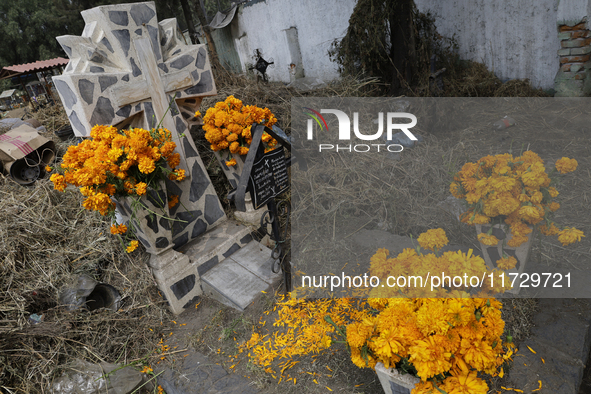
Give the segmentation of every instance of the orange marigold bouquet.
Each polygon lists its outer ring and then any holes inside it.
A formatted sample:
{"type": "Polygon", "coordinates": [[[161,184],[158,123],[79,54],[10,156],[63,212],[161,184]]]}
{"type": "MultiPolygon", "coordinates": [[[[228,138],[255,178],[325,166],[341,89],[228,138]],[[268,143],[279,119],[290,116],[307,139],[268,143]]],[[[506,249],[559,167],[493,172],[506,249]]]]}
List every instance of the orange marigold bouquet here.
{"type": "Polygon", "coordinates": [[[503,343],[504,323],[501,317],[502,304],[494,298],[369,298],[368,303],[375,311],[369,311],[363,319],[346,326],[346,341],[351,351],[351,358],[354,364],[361,368],[374,368],[377,362],[382,362],[386,368],[395,368],[402,373],[409,373],[422,379],[412,390],[411,394],[460,393],[487,394],[489,385],[476,375],[480,372],[495,376],[504,374],[503,365],[512,355],[513,343],[503,343]]]}
{"type": "MultiPolygon", "coordinates": [[[[111,197],[135,197],[138,201],[149,189],[160,190],[159,181],[166,179],[181,181],[186,177],[183,169],[177,169],[180,162],[180,155],[174,151],[176,145],[169,130],[160,128],[149,130],[137,128],[125,130],[118,130],[112,126],[97,125],[91,129],[91,139],[86,139],[74,146],[70,146],[64,156],[60,172],[53,173],[50,178],[56,190],[63,191],[69,185],[77,186],[84,197],[83,208],[98,211],[101,215],[115,217],[115,204],[111,197]]],[[[111,226],[111,234],[124,234],[129,230],[125,224],[111,226]]],[[[137,241],[131,241],[126,248],[129,253],[139,246],[137,241]]],[[[171,200],[168,204],[179,200],[170,195],[171,200]]]]}
{"type": "MultiPolygon", "coordinates": [[[[548,174],[541,158],[535,152],[527,151],[518,157],[514,157],[510,154],[489,155],[480,159],[475,163],[466,163],[455,176],[450,188],[452,195],[467,202],[469,209],[461,217],[462,222],[470,224],[503,224],[509,225],[513,236],[507,243],[509,247],[517,247],[528,241],[527,235],[532,232],[531,226],[538,224],[541,232],[546,235],[558,235],[558,240],[565,246],[581,239],[583,232],[573,227],[558,228],[551,218],[553,213],[561,206],[553,200],[560,194],[554,186],[555,182],[551,177],[557,173],[564,174],[577,170],[577,160],[564,157],[557,161],[553,170],[548,174]]],[[[490,232],[479,235],[479,241],[486,245],[495,246],[499,240],[490,232]]]]}
{"type": "MultiPolygon", "coordinates": [[[[253,123],[263,124],[268,127],[271,127],[278,121],[268,108],[262,109],[256,106],[243,105],[242,101],[230,95],[225,101],[216,103],[214,107],[208,109],[203,119],[204,123],[205,137],[210,144],[213,151],[228,151],[226,166],[232,166],[236,165],[236,160],[232,155],[247,155],[252,140],[251,127],[253,123]]],[[[266,152],[275,148],[278,142],[265,132],[262,137],[266,152]]],[[[195,115],[200,116],[199,111],[195,115]]]]}
{"type": "Polygon", "coordinates": [[[395,257],[390,257],[387,249],[379,249],[370,260],[370,271],[371,275],[379,278],[379,283],[387,283],[387,286],[372,287],[368,297],[378,298],[401,297],[469,297],[471,293],[477,292],[479,297],[490,297],[510,289],[511,279],[502,271],[488,269],[482,257],[473,254],[471,249],[466,253],[459,251],[447,251],[441,254],[440,249],[449,242],[444,230],[439,228],[429,230],[419,236],[417,240],[420,246],[415,249],[409,248],[405,249],[395,257]],[[430,276],[434,273],[438,274],[443,272],[450,280],[435,282],[430,276]],[[423,253],[422,249],[434,251],[436,253],[423,253]],[[454,276],[463,280],[450,281],[454,276]]]}
{"type": "Polygon", "coordinates": [[[480,372],[492,375],[503,374],[502,366],[512,354],[513,345],[509,343],[503,345],[504,322],[501,317],[502,304],[490,295],[503,292],[501,276],[506,275],[501,271],[489,271],[481,257],[466,253],[450,251],[441,254],[439,250],[449,242],[443,229],[431,229],[417,237],[420,246],[416,249],[406,249],[395,258],[388,258],[389,251],[380,248],[371,260],[370,275],[380,277],[380,283],[388,283],[388,287],[395,285],[386,278],[409,278],[421,276],[427,282],[428,274],[444,272],[450,278],[464,278],[461,284],[454,279],[440,285],[437,290],[429,292],[422,290],[417,282],[388,289],[380,286],[373,288],[367,301],[369,307],[363,317],[354,320],[339,332],[343,332],[350,350],[352,362],[360,368],[369,367],[374,368],[377,362],[382,362],[386,368],[395,368],[404,373],[409,373],[422,379],[412,390],[412,394],[440,393],[439,392],[484,394],[488,392],[488,385],[476,375],[480,372]],[[435,253],[422,254],[421,249],[434,251],[435,253]],[[476,275],[478,280],[464,279],[465,274],[469,279],[476,275]],[[477,285],[485,272],[484,282],[477,285]],[[392,291],[396,292],[398,297],[393,299],[392,291]],[[478,292],[472,297],[473,290],[478,292]]]}

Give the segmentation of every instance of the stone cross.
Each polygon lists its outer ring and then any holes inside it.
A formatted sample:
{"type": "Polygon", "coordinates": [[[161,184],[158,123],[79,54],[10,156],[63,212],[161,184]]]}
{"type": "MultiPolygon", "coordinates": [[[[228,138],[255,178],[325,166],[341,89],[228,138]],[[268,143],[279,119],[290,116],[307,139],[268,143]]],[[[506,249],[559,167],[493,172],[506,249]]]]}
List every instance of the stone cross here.
{"type": "MultiPolygon", "coordinates": [[[[53,78],[76,136],[89,136],[91,128],[97,124],[151,128],[160,122],[173,133],[175,140],[187,130],[187,124],[182,120],[192,118],[203,97],[217,94],[204,45],[186,45],[175,19],[168,19],[158,23],[153,2],[92,8],[81,13],[86,23],[82,36],[63,36],[57,38],[70,60],[63,76],[53,78]],[[181,117],[179,107],[185,111],[181,117]]],[[[194,148],[191,140],[185,139],[178,149],[184,163],[183,150],[194,148]]]]}
{"type": "MultiPolygon", "coordinates": [[[[189,180],[181,183],[166,181],[169,195],[178,195],[180,203],[169,212],[177,220],[172,223],[166,220],[148,220],[140,224],[141,230],[137,237],[151,252],[156,253],[171,246],[164,235],[172,231],[175,250],[226,219],[223,209],[188,130],[188,122],[192,121],[203,97],[217,94],[205,45],[187,45],[179,31],[176,19],[168,19],[158,23],[154,2],[147,2],[96,7],[81,13],[86,23],[82,36],[63,36],[56,38],[71,59],[63,75],[54,77],[55,84],[76,136],[89,136],[93,125],[113,125],[120,129],[131,127],[151,128],[160,124],[171,131],[181,157],[180,168],[185,169],[189,180]]],[[[131,211],[122,203],[118,208],[125,214],[131,211]]]]}

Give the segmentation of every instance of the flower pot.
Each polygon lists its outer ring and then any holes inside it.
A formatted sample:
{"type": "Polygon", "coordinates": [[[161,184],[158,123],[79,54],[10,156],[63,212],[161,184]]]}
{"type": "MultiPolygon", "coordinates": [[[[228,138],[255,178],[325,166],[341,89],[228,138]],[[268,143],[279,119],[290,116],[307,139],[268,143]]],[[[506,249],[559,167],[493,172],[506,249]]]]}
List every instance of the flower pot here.
{"type": "MultiPolygon", "coordinates": [[[[513,289],[506,291],[517,295],[520,291],[521,275],[523,273],[529,257],[533,242],[535,231],[531,225],[532,232],[527,235],[528,240],[517,247],[511,247],[506,244],[512,239],[512,234],[508,225],[503,225],[497,224],[493,226],[492,234],[499,240],[498,245],[492,246],[481,244],[481,248],[484,260],[490,269],[498,269],[496,262],[503,257],[503,253],[508,256],[516,257],[517,262],[514,268],[503,270],[511,281],[516,277],[508,274],[517,274],[516,278],[514,282],[513,289]]],[[[490,230],[490,225],[475,225],[477,234],[486,233],[490,230]]]]}
{"type": "Polygon", "coordinates": [[[137,197],[119,197],[115,199],[117,210],[120,214],[124,223],[127,223],[128,227],[133,226],[137,239],[143,244],[147,252],[154,254],[158,254],[173,246],[173,233],[171,224],[169,222],[171,217],[169,212],[166,185],[164,181],[159,181],[159,191],[149,188],[144,195],[137,197]],[[139,197],[140,206],[134,211],[133,207],[139,197]]]}
{"type": "Polygon", "coordinates": [[[229,161],[230,155],[228,149],[223,151],[219,151],[213,152],[232,188],[236,188],[243,170],[246,157],[246,155],[241,156],[236,154],[232,154],[231,157],[236,160],[236,165],[232,166],[227,166],[225,161],[229,161]]]}
{"type": "Polygon", "coordinates": [[[395,369],[389,369],[385,368],[384,363],[378,362],[375,367],[375,370],[385,393],[386,394],[410,394],[415,385],[420,382],[420,379],[408,374],[401,374],[395,369]]]}
{"type": "MultiPolygon", "coordinates": [[[[228,166],[225,164],[228,158],[228,151],[221,152],[217,151],[214,154],[233,189],[237,188],[240,177],[243,171],[246,155],[231,155],[236,161],[236,166],[228,166]]],[[[234,214],[238,220],[259,226],[261,217],[266,209],[264,208],[255,209],[252,203],[250,193],[245,194],[246,211],[244,212],[235,211],[234,214]]]]}

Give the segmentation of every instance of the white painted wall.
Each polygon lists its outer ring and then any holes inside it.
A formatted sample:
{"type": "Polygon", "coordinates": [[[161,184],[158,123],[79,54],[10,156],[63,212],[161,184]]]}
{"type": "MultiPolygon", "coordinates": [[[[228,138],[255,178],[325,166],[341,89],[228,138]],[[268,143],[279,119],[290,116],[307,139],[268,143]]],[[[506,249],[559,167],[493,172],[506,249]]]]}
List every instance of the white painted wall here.
{"type": "MultiPolygon", "coordinates": [[[[529,78],[534,87],[552,88],[559,65],[557,50],[561,48],[558,38],[557,23],[578,23],[587,15],[591,15],[591,0],[415,0],[418,9],[423,12],[430,11],[435,17],[435,23],[440,34],[447,37],[454,37],[458,43],[460,58],[482,62],[502,80],[529,78]]],[[[338,78],[336,64],[330,61],[327,52],[333,40],[345,36],[349,18],[357,0],[260,0],[245,4],[240,9],[231,25],[236,49],[243,64],[254,63],[253,50],[260,48],[265,59],[274,58],[275,68],[267,71],[271,80],[289,82],[289,66],[291,58],[284,29],[297,27],[304,71],[307,77],[317,77],[327,81],[338,78]]]]}
{"type": "Polygon", "coordinates": [[[235,47],[243,64],[250,63],[254,64],[253,51],[257,48],[261,49],[264,59],[274,58],[275,69],[268,68],[267,73],[272,81],[290,82],[289,66],[292,61],[288,47],[285,30],[293,26],[297,28],[305,77],[315,77],[328,81],[339,77],[336,64],[329,60],[328,49],[335,38],[342,38],[345,34],[356,0],[264,0],[257,2],[247,3],[239,9],[232,24],[232,35],[235,39],[235,47]]]}
{"type": "MultiPolygon", "coordinates": [[[[529,78],[533,86],[547,89],[553,87],[553,82],[559,67],[557,51],[561,46],[557,36],[558,0],[415,0],[418,9],[423,12],[431,11],[434,15],[437,29],[440,34],[447,37],[455,37],[459,46],[459,54],[461,58],[482,62],[502,80],[529,78]]],[[[584,17],[587,1],[573,0],[560,0],[561,3],[573,3],[568,9],[568,14],[579,14],[579,21],[584,17]],[[575,3],[586,3],[578,6],[575,3]]]]}

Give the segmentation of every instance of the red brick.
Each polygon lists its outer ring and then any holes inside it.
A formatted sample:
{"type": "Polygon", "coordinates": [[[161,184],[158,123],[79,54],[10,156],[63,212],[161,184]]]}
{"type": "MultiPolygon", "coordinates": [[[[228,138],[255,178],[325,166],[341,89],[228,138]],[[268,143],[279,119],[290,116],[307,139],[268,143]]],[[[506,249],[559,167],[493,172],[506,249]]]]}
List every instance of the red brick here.
{"type": "Polygon", "coordinates": [[[575,78],[575,80],[581,80],[586,78],[586,72],[584,71],[582,72],[576,73],[575,78]]]}
{"type": "Polygon", "coordinates": [[[560,70],[561,71],[565,72],[569,72],[571,67],[571,65],[572,64],[569,63],[561,65],[560,70]]]}
{"type": "Polygon", "coordinates": [[[573,27],[572,26],[572,30],[579,30],[586,29],[586,22],[583,22],[578,24],[573,27]]]}
{"type": "Polygon", "coordinates": [[[559,27],[559,30],[560,32],[569,31],[573,30],[573,28],[567,25],[563,25],[559,27]]]}
{"type": "Polygon", "coordinates": [[[575,48],[582,47],[589,44],[590,41],[591,43],[591,39],[587,39],[580,38],[576,39],[566,40],[561,41],[561,47],[564,48],[575,48]]]}
{"type": "Polygon", "coordinates": [[[588,61],[591,57],[590,55],[584,55],[582,56],[565,56],[560,58],[560,63],[562,64],[566,63],[579,62],[584,62],[588,61]]]}
{"type": "Polygon", "coordinates": [[[576,38],[586,38],[590,36],[590,31],[588,30],[579,30],[575,31],[572,31],[571,34],[571,38],[575,39],[576,38]]]}

